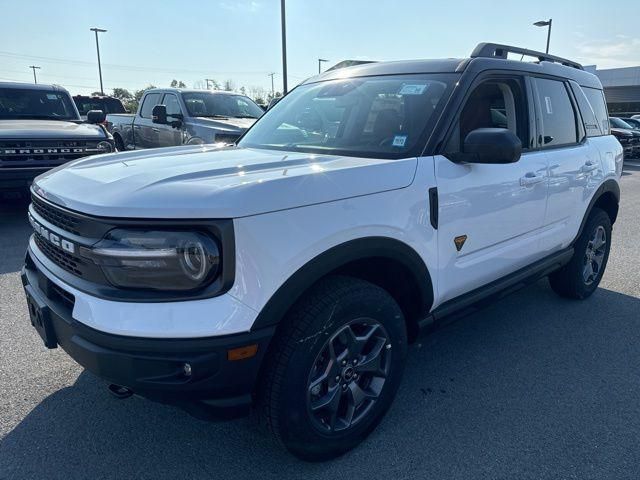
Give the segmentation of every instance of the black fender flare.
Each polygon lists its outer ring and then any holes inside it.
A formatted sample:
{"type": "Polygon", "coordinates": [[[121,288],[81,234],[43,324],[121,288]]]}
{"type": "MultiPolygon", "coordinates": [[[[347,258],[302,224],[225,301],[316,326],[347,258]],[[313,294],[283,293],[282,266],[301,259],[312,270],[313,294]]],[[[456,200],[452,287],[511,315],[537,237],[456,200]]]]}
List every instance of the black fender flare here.
{"type": "Polygon", "coordinates": [[[419,289],[420,303],[419,308],[427,315],[433,302],[433,290],[431,277],[427,267],[419,254],[411,247],[405,243],[389,237],[366,237],[345,242],[329,249],[312,259],[290,276],[277,290],[261,310],[252,327],[251,331],[277,324],[294,304],[309,288],[326,275],[352,262],[369,258],[382,258],[397,261],[409,271],[419,289]]]}
{"type": "MultiPolygon", "coordinates": [[[[620,198],[620,187],[617,181],[610,178],[601,184],[593,195],[583,218],[576,236],[573,243],[575,243],[582,233],[588,219],[596,203],[606,194],[612,194],[619,205],[620,198]]],[[[615,221],[615,216],[612,220],[613,224],[615,221]]]]}

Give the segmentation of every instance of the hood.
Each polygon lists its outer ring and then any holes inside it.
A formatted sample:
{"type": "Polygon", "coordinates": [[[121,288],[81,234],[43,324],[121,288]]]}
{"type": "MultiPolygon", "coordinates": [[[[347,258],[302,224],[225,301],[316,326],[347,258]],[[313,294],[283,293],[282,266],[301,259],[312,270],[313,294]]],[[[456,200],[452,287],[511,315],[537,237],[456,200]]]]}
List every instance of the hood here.
{"type": "Polygon", "coordinates": [[[47,120],[34,120],[24,119],[22,120],[0,120],[0,139],[93,139],[103,139],[107,136],[101,126],[88,124],[80,124],[69,121],[47,120]]]}
{"type": "Polygon", "coordinates": [[[73,210],[97,216],[134,218],[235,218],[359,196],[406,187],[412,183],[418,159],[386,160],[253,149],[216,147],[212,145],[154,149],[103,155],[76,160],[37,177],[33,187],[37,193],[55,203],[73,210]]]}
{"type": "Polygon", "coordinates": [[[628,136],[634,136],[633,132],[629,130],[612,127],[610,129],[611,133],[615,136],[627,137],[628,136]]]}
{"type": "Polygon", "coordinates": [[[240,132],[243,132],[251,126],[258,119],[248,118],[235,118],[221,119],[206,117],[195,117],[198,124],[210,128],[214,128],[222,130],[228,130],[240,132]]]}

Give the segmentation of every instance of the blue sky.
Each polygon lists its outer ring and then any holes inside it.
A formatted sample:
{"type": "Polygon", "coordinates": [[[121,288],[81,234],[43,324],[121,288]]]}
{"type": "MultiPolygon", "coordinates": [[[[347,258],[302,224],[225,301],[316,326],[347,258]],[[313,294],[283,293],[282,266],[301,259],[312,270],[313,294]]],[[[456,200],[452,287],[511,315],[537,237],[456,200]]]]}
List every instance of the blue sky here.
{"type": "MultiPolygon", "coordinates": [[[[99,89],[94,38],[88,28],[95,26],[107,29],[100,40],[105,92],[116,86],[134,90],[149,84],[166,87],[173,78],[184,81],[189,87],[200,87],[207,77],[222,82],[230,78],[236,86],[271,88],[269,72],[276,72],[276,91],[281,89],[280,0],[175,0],[153,1],[144,0],[72,1],[0,0],[4,20],[0,32],[0,80],[32,81],[31,65],[39,65],[38,82],[63,84],[73,93],[88,93],[99,89]]],[[[531,26],[534,21],[553,17],[551,53],[604,67],[640,65],[640,0],[607,2],[587,0],[486,1],[368,0],[287,0],[287,31],[290,86],[317,72],[317,58],[330,59],[329,65],[348,58],[386,60],[468,56],[475,45],[482,41],[500,42],[544,50],[547,29],[531,26]]]]}

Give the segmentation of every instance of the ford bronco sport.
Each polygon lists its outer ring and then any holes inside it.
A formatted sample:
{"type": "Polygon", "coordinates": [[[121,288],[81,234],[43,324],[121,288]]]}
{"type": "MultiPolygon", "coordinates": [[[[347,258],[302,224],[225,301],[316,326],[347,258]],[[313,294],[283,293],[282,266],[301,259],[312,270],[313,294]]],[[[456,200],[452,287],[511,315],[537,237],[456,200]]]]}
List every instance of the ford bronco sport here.
{"type": "Polygon", "coordinates": [[[622,148],[610,132],[601,83],[570,60],[505,45],[480,44],[468,59],[372,63],[324,73],[297,86],[249,129],[235,147],[201,145],[104,155],[80,160],[36,178],[28,217],[34,227],[22,276],[32,323],[48,348],[62,347],[77,362],[104,379],[123,397],[132,392],[150,399],[177,404],[198,414],[204,408],[236,416],[254,409],[284,446],[302,459],[328,459],[355,447],[382,420],[400,385],[408,346],[421,329],[436,325],[452,313],[548,275],[552,289],[566,298],[585,299],[598,287],[607,263],[619,203],[622,148]],[[533,57],[535,62],[509,60],[509,53],[533,57]]]}

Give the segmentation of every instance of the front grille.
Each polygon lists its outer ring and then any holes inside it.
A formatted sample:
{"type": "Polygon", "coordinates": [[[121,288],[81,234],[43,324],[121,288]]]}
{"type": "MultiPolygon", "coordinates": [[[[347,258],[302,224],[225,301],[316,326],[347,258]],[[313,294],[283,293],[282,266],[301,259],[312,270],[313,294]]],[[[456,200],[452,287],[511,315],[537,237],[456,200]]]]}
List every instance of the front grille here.
{"type": "Polygon", "coordinates": [[[45,255],[57,265],[67,271],[81,277],[83,276],[82,267],[84,262],[79,258],[46,241],[37,233],[34,234],[34,239],[37,246],[45,255]]]}
{"type": "Polygon", "coordinates": [[[37,167],[48,168],[57,166],[72,160],[103,152],[97,149],[97,141],[47,140],[10,140],[0,142],[0,168],[32,168],[37,167]]]}
{"type": "Polygon", "coordinates": [[[75,303],[75,299],[74,295],[73,295],[52,282],[51,283],[51,293],[50,297],[55,297],[52,299],[60,301],[64,305],[72,311],[75,303]]]}
{"type": "Polygon", "coordinates": [[[40,200],[34,195],[32,195],[32,204],[35,211],[37,213],[44,219],[50,223],[66,231],[76,235],[81,235],[77,228],[79,223],[78,219],[68,214],[61,210],[51,206],[40,200]]]}

